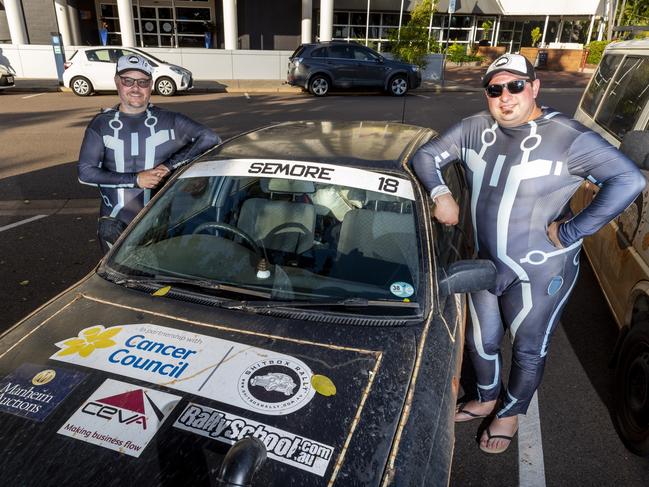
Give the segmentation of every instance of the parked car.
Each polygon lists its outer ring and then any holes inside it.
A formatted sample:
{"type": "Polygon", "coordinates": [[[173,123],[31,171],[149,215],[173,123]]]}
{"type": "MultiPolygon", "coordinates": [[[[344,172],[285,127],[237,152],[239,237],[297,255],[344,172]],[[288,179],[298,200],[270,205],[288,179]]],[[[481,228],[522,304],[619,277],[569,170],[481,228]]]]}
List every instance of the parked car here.
{"type": "MultiPolygon", "coordinates": [[[[616,364],[614,394],[615,420],[618,431],[626,446],[636,454],[649,456],[649,191],[645,190],[618,218],[584,241],[585,249],[620,331],[614,358],[616,364]]],[[[608,45],[598,67],[583,95],[574,117],[600,134],[636,162],[647,178],[649,167],[649,50],[649,40],[620,42],[608,45]]],[[[573,210],[578,211],[589,203],[599,189],[594,182],[586,182],[573,199],[573,210]]]]}
{"type": "Polygon", "coordinates": [[[333,88],[370,88],[383,90],[394,96],[404,96],[408,90],[417,88],[421,83],[421,73],[418,66],[386,58],[368,47],[352,42],[333,41],[300,45],[289,58],[287,80],[289,84],[307,89],[315,96],[325,96],[333,88]]]}
{"type": "Polygon", "coordinates": [[[15,86],[15,73],[13,69],[9,66],[0,63],[0,89],[4,89],[9,88],[15,86]]]}
{"type": "MultiPolygon", "coordinates": [[[[257,486],[392,485],[447,485],[453,449],[453,422],[467,304],[460,293],[494,286],[496,270],[490,261],[462,260],[471,254],[472,235],[432,223],[430,198],[408,167],[409,157],[435,133],[420,127],[392,123],[319,121],[278,124],[230,139],[177,173],[136,218],[94,272],[0,336],[1,391],[0,422],[0,437],[6,453],[0,460],[0,471],[19,485],[253,485],[257,486]]],[[[461,225],[470,228],[466,186],[459,168],[450,165],[444,173],[463,209],[461,225]]]]}
{"type": "Polygon", "coordinates": [[[154,68],[153,77],[153,85],[156,92],[163,96],[172,96],[178,91],[186,91],[193,87],[192,72],[182,67],[167,63],[139,49],[114,46],[90,47],[77,49],[64,66],[63,80],[64,86],[70,88],[77,96],[88,96],[97,91],[115,91],[114,78],[117,60],[123,55],[136,54],[145,57],[154,68]]]}

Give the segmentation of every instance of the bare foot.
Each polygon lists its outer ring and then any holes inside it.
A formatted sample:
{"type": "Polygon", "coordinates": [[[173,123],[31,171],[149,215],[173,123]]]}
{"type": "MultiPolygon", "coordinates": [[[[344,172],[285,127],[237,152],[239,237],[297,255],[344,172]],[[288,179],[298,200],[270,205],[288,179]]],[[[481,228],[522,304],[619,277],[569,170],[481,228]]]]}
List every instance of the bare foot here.
{"type": "Polygon", "coordinates": [[[518,419],[516,415],[502,418],[495,417],[488,428],[484,431],[480,440],[480,449],[488,453],[502,453],[508,448],[512,440],[518,429],[518,419]]]}
{"type": "Polygon", "coordinates": [[[473,400],[466,403],[461,403],[457,405],[455,416],[455,422],[463,422],[486,417],[490,415],[494,410],[496,406],[496,400],[485,402],[480,402],[477,400],[473,400]]]}

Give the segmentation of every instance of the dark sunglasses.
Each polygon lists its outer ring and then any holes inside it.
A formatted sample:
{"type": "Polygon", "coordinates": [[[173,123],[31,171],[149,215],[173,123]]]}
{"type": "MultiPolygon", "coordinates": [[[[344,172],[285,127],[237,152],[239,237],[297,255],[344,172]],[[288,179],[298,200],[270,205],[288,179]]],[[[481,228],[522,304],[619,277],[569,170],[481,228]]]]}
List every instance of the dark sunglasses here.
{"type": "Polygon", "coordinates": [[[144,79],[137,79],[126,77],[119,76],[121,84],[126,87],[132,87],[136,83],[141,88],[146,88],[151,87],[152,79],[148,78],[144,79]]]}
{"type": "Polygon", "coordinates": [[[489,97],[496,98],[501,96],[505,87],[506,87],[510,94],[516,94],[521,93],[525,88],[525,84],[530,80],[516,80],[501,84],[491,84],[486,87],[486,92],[489,97]]]}

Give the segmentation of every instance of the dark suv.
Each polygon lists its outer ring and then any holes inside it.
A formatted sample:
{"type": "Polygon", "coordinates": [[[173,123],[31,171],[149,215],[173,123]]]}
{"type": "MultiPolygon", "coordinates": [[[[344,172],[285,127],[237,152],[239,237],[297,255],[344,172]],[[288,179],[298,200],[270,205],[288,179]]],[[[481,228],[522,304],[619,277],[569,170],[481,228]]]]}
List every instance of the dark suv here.
{"type": "Polygon", "coordinates": [[[314,96],[325,96],[332,87],[339,88],[365,87],[382,89],[394,96],[404,96],[409,89],[417,88],[421,82],[421,73],[418,66],[385,58],[370,48],[351,42],[332,41],[312,44],[301,44],[289,58],[287,78],[288,84],[308,89],[314,96]]]}

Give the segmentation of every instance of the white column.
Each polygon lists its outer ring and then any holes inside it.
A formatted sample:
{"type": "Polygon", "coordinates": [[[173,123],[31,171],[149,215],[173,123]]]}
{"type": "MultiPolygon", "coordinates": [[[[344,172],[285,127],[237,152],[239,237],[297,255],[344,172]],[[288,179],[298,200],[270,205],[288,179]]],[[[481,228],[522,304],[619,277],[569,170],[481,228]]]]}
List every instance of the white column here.
{"type": "Polygon", "coordinates": [[[236,50],[238,46],[238,35],[237,12],[237,7],[236,0],[223,0],[224,35],[224,47],[228,50],[236,50]]]}
{"type": "Polygon", "coordinates": [[[136,46],[134,25],[132,10],[132,4],[131,0],[117,0],[118,11],[121,36],[121,45],[125,46],[134,47],[136,46]]]}
{"type": "Polygon", "coordinates": [[[65,46],[70,46],[74,44],[71,34],[69,20],[68,16],[67,1],[65,0],[54,0],[54,6],[58,29],[61,35],[63,44],[65,46]]]}
{"type": "Polygon", "coordinates": [[[20,0],[3,0],[5,10],[12,44],[28,44],[27,32],[26,30],[23,12],[21,6],[20,0]]]}
{"type": "Polygon", "coordinates": [[[603,39],[604,34],[605,22],[600,17],[600,22],[598,30],[597,40],[600,41],[604,40],[603,39]]]}
{"type": "Polygon", "coordinates": [[[333,12],[333,0],[321,0],[320,19],[320,42],[332,40],[333,12]]]}
{"type": "Polygon", "coordinates": [[[76,6],[68,5],[67,8],[72,41],[76,46],[81,45],[81,36],[79,18],[79,14],[78,10],[76,6]]]}
{"type": "Polygon", "coordinates": [[[366,23],[366,33],[365,46],[369,45],[368,44],[369,30],[369,22],[370,8],[370,4],[371,0],[367,0],[367,4],[366,23]]]}
{"type": "Polygon", "coordinates": [[[590,42],[594,25],[595,17],[595,15],[592,15],[587,36],[587,39],[585,44],[588,45],[590,42]]]}
{"type": "Polygon", "coordinates": [[[545,20],[542,37],[541,42],[541,47],[545,47],[545,42],[548,24],[549,24],[549,15],[547,15],[545,19],[545,20]]]}
{"type": "Polygon", "coordinates": [[[312,42],[312,0],[302,0],[302,10],[301,33],[301,43],[308,43],[312,42]]]}
{"type": "Polygon", "coordinates": [[[501,17],[500,14],[497,18],[496,22],[496,26],[494,30],[494,39],[492,43],[492,46],[497,46],[498,44],[499,33],[501,21],[501,17]]]}

